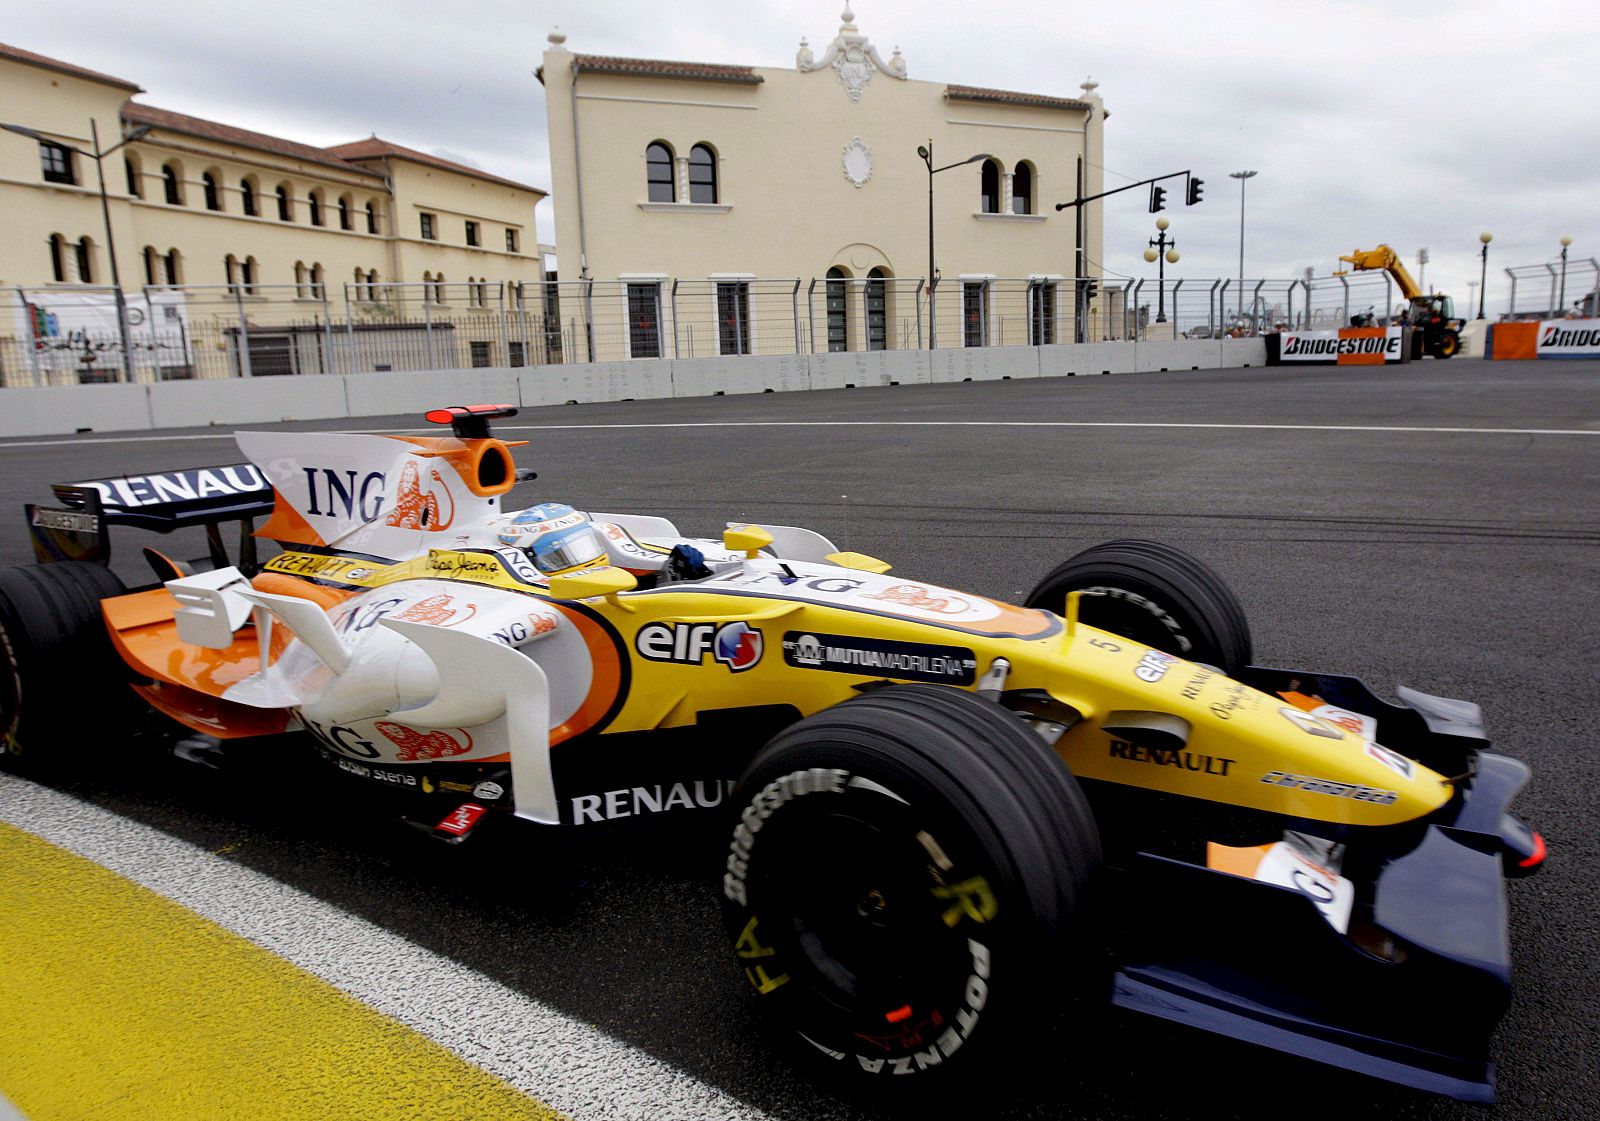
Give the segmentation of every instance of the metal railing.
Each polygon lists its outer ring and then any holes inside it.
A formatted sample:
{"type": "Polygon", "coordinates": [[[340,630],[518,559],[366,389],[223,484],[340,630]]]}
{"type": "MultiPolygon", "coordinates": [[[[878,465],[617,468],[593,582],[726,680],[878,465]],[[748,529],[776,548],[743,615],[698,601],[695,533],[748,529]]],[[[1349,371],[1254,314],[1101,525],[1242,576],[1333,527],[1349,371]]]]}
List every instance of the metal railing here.
{"type": "MultiPolygon", "coordinates": [[[[699,279],[650,277],[597,281],[460,282],[149,286],[127,292],[127,338],[134,381],[367,373],[616,361],[1036,345],[1252,334],[1282,326],[1336,326],[1370,305],[1393,307],[1384,278],[1325,278],[1317,281],[1156,279],[959,277],[928,285],[922,278],[761,278],[734,276],[699,279]]],[[[114,289],[91,286],[10,289],[0,299],[0,386],[52,386],[124,380],[114,289]]]]}
{"type": "Polygon", "coordinates": [[[1511,319],[1559,319],[1574,314],[1590,317],[1600,316],[1600,259],[1570,257],[1565,263],[1558,259],[1535,265],[1506,267],[1503,271],[1511,283],[1507,317],[1511,319]]]}

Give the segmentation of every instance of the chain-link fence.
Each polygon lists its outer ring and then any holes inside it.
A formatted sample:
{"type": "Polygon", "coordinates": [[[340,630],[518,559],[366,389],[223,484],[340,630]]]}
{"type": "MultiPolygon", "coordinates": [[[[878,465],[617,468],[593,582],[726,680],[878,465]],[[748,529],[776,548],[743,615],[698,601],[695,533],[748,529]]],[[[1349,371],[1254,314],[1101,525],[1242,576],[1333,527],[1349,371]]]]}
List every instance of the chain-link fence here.
{"type": "Polygon", "coordinates": [[[291,285],[152,286],[126,292],[91,286],[12,289],[0,303],[0,386],[31,386],[518,366],[611,361],[936,348],[1029,346],[1131,339],[1211,338],[1292,327],[1341,325],[1368,307],[1393,308],[1387,277],[1351,277],[1304,281],[1025,277],[964,277],[936,281],[894,277],[777,279],[736,276],[691,280],[651,276],[602,281],[327,283],[318,271],[291,285]]]}

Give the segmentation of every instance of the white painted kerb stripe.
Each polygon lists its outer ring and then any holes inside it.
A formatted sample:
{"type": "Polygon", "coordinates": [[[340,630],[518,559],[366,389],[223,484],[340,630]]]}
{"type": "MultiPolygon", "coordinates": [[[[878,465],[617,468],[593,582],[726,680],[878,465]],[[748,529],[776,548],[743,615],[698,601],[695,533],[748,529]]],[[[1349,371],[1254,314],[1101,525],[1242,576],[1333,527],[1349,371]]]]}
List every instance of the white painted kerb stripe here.
{"type": "Polygon", "coordinates": [[[268,949],[574,1119],[657,1121],[665,1117],[758,1121],[768,1116],[648,1055],[459,964],[271,878],[88,803],[9,775],[0,774],[0,818],[115,872],[268,949]],[[426,987],[413,984],[418,976],[431,979],[426,987]]]}

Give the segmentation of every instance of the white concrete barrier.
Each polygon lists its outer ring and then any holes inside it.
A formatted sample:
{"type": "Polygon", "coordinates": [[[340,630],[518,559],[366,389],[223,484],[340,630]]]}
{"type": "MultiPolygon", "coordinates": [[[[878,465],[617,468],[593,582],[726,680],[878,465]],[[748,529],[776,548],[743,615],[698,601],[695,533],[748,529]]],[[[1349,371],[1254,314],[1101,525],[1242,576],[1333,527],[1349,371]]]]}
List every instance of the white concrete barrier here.
{"type": "Polygon", "coordinates": [[[52,435],[76,432],[226,425],[415,413],[443,405],[480,402],[536,406],[607,401],[952,382],[1265,365],[1265,346],[1260,338],[1231,340],[1121,341],[1038,347],[961,348],[688,359],[654,359],[588,364],[169,382],[150,385],[105,385],[0,389],[0,437],[52,435]]]}
{"type": "MultiPolygon", "coordinates": [[[[148,385],[150,426],[157,429],[222,425],[240,425],[351,416],[346,396],[345,376],[283,376],[218,380],[172,381],[148,385]]],[[[387,375],[361,375],[376,378],[387,375]]]]}
{"type": "Polygon", "coordinates": [[[54,435],[84,431],[149,430],[152,426],[147,385],[106,384],[102,385],[0,389],[0,436],[25,436],[54,435]]]}

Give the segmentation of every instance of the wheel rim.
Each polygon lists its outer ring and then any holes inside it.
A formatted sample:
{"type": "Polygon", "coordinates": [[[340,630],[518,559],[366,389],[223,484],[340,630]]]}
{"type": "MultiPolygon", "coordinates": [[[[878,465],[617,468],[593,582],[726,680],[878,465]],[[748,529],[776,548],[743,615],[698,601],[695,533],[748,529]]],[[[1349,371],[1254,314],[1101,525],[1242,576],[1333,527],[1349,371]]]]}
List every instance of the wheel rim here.
{"type": "Polygon", "coordinates": [[[948,894],[960,871],[941,872],[930,858],[927,844],[944,855],[939,842],[913,826],[909,813],[887,811],[883,796],[853,792],[845,797],[846,805],[798,814],[760,840],[771,858],[762,880],[765,898],[783,901],[764,909],[773,919],[772,933],[788,970],[806,989],[827,1023],[864,1054],[890,1056],[928,1045],[953,1022],[971,973],[970,923],[947,924],[943,915],[953,907],[948,894]]]}

